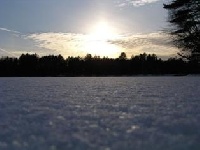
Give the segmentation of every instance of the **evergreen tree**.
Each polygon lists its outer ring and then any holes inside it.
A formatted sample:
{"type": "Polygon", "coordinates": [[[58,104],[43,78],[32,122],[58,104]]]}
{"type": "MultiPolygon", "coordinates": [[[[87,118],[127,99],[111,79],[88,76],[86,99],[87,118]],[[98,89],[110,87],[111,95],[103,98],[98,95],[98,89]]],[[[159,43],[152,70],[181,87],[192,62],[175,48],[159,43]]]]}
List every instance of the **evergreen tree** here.
{"type": "Polygon", "coordinates": [[[120,60],[126,60],[127,58],[126,53],[125,52],[121,52],[120,56],[119,57],[120,60]]]}
{"type": "Polygon", "coordinates": [[[178,54],[192,61],[200,61],[200,0],[174,0],[169,4],[164,4],[164,8],[168,10],[169,12],[169,17],[168,21],[172,24],[172,28],[169,29],[171,35],[172,35],[174,43],[178,48],[181,48],[181,53],[178,54]]]}

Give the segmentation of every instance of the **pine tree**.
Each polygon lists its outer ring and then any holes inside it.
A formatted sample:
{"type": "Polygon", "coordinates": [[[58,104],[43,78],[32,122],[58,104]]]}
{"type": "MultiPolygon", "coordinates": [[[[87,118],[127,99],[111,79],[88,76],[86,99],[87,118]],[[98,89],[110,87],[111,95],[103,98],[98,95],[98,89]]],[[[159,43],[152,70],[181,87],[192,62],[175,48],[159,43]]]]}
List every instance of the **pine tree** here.
{"type": "Polygon", "coordinates": [[[200,0],[174,0],[169,4],[164,4],[164,8],[168,10],[169,12],[169,16],[168,20],[172,25],[172,26],[169,30],[170,34],[172,35],[174,44],[179,48],[181,49],[181,52],[178,54],[192,61],[200,61],[200,0]]]}

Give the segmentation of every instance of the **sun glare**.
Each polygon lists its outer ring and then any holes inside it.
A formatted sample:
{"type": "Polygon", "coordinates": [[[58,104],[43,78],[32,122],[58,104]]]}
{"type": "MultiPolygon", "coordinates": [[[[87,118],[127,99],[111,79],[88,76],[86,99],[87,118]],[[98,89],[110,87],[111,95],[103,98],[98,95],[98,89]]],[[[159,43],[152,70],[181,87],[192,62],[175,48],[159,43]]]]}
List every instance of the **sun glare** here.
{"type": "Polygon", "coordinates": [[[112,57],[117,57],[115,56],[119,55],[119,49],[117,46],[110,43],[109,44],[109,40],[113,40],[118,38],[117,32],[115,31],[113,27],[112,27],[106,22],[100,22],[95,25],[95,26],[91,28],[89,35],[88,33],[88,38],[85,43],[85,48],[86,46],[87,53],[92,53],[90,54],[101,56],[101,57],[105,56],[112,57]]]}
{"type": "Polygon", "coordinates": [[[111,39],[116,38],[117,34],[116,36],[116,31],[113,30],[115,29],[111,27],[105,22],[101,22],[99,23],[94,27],[93,27],[91,32],[90,34],[91,38],[93,38],[97,40],[107,40],[111,39]]]}

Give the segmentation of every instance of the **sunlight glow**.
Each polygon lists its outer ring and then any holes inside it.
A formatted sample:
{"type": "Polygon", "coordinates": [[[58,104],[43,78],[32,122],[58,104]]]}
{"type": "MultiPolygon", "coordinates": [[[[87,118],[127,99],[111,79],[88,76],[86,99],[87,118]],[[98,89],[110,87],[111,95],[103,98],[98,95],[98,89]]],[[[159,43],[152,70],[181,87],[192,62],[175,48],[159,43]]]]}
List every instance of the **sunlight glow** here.
{"type": "Polygon", "coordinates": [[[117,37],[116,30],[115,32],[114,28],[110,27],[107,22],[102,22],[98,23],[95,27],[93,27],[91,32],[90,34],[91,38],[95,39],[96,40],[102,40],[100,41],[104,40],[104,41],[115,38],[117,37]]]}
{"type": "Polygon", "coordinates": [[[116,57],[119,55],[120,51],[118,47],[118,46],[112,44],[107,41],[112,40],[113,40],[118,38],[119,36],[115,30],[106,22],[103,21],[98,23],[93,27],[88,35],[87,39],[85,42],[85,48],[87,49],[87,53],[91,53],[90,54],[99,56],[104,57],[102,56],[116,57]]]}

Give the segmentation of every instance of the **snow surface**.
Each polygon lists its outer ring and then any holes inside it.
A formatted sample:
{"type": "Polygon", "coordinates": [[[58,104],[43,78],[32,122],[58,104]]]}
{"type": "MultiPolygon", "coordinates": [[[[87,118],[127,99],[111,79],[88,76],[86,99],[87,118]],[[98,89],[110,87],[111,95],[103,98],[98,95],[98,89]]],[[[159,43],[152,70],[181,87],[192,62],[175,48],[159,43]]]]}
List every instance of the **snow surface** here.
{"type": "Polygon", "coordinates": [[[141,150],[199,150],[200,144],[200,77],[103,77],[99,77],[87,78],[83,77],[81,78],[0,78],[0,150],[55,150],[78,149],[95,149],[110,150],[115,149],[120,150],[124,149],[141,150]]]}

